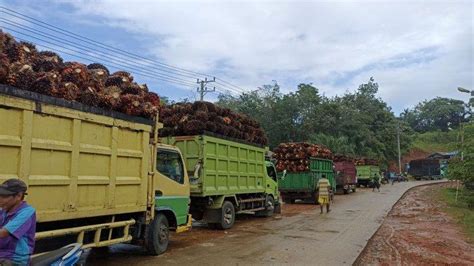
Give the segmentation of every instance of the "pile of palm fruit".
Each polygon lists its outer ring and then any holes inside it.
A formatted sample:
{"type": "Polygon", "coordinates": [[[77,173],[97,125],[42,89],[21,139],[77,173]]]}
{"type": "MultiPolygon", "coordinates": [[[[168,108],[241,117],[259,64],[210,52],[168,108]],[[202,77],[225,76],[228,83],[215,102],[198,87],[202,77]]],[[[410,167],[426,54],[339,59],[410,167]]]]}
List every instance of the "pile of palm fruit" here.
{"type": "Polygon", "coordinates": [[[354,162],[354,158],[351,157],[343,154],[335,154],[332,158],[333,162],[354,162]]]}
{"type": "Polygon", "coordinates": [[[235,139],[242,140],[254,144],[263,145],[267,145],[268,141],[264,131],[256,121],[247,116],[233,112],[229,109],[220,107],[209,102],[198,101],[193,103],[179,103],[162,107],[160,113],[160,121],[162,121],[164,126],[160,131],[160,137],[175,136],[197,135],[209,132],[235,139]]]}
{"type": "Polygon", "coordinates": [[[378,165],[378,161],[376,159],[362,158],[364,157],[355,159],[355,164],[359,166],[368,165],[376,165],[374,166],[378,165]]]}
{"type": "Polygon", "coordinates": [[[141,85],[134,82],[130,73],[123,71],[119,71],[112,73],[102,64],[95,63],[87,65],[76,62],[66,62],[56,53],[49,51],[38,51],[33,44],[26,42],[17,42],[14,37],[0,30],[0,84],[7,84],[21,89],[64,99],[70,101],[76,101],[87,105],[120,112],[130,115],[148,118],[154,118],[160,107],[160,98],[156,93],[150,92],[145,84],[141,85]]]}
{"type": "Polygon", "coordinates": [[[322,145],[312,144],[304,142],[300,142],[296,143],[283,143],[279,144],[277,148],[274,149],[274,158],[278,160],[276,165],[277,171],[281,171],[286,170],[290,172],[300,172],[309,171],[310,163],[309,159],[312,157],[317,158],[328,159],[332,159],[332,152],[326,147],[322,145]]]}

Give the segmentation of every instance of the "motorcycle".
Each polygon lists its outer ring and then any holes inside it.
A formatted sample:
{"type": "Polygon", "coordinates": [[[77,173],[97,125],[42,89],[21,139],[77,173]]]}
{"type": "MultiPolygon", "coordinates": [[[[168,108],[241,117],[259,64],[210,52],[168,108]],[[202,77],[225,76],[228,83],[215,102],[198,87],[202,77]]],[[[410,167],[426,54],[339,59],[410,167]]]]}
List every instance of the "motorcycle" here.
{"type": "Polygon", "coordinates": [[[59,249],[36,256],[31,258],[31,265],[36,266],[70,266],[77,265],[83,253],[82,244],[75,243],[63,247],[59,249]]]}

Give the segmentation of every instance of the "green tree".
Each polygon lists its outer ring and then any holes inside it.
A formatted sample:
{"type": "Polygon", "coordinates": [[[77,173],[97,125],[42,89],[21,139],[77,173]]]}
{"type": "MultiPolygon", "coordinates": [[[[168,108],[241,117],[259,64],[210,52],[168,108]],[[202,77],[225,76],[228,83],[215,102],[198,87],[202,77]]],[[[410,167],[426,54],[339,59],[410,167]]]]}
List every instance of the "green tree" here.
{"type": "Polygon", "coordinates": [[[438,130],[447,131],[451,128],[451,129],[459,127],[459,124],[468,121],[471,111],[470,107],[462,101],[454,99],[437,97],[428,101],[424,101],[420,103],[411,110],[409,109],[404,110],[401,115],[402,119],[410,125],[416,132],[425,132],[438,130]]]}

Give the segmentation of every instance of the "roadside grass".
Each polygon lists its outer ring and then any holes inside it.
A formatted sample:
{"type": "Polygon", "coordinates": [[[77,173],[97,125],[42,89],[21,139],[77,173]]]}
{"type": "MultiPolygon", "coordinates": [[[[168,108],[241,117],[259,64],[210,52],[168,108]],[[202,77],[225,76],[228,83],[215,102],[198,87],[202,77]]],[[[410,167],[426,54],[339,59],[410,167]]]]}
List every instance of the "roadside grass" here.
{"type": "Polygon", "coordinates": [[[460,224],[467,235],[468,239],[470,243],[474,243],[474,191],[466,189],[467,188],[460,187],[458,194],[458,198],[457,203],[455,199],[456,193],[456,188],[450,188],[443,188],[440,194],[440,198],[447,203],[445,210],[450,215],[460,224]]]}

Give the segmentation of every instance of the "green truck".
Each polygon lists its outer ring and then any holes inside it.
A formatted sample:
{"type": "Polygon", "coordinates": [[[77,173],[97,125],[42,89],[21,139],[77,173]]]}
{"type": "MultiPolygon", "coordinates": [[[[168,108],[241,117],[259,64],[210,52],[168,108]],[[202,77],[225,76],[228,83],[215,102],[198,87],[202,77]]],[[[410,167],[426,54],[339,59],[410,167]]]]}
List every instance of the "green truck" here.
{"type": "Polygon", "coordinates": [[[363,186],[367,187],[369,186],[374,175],[378,177],[380,183],[382,177],[380,173],[380,168],[379,166],[371,165],[358,165],[360,166],[356,166],[357,174],[357,185],[359,186],[363,186]]]}
{"type": "MultiPolygon", "coordinates": [[[[318,180],[324,175],[328,178],[333,192],[336,190],[336,182],[334,173],[332,160],[314,158],[310,158],[310,169],[306,172],[286,172],[285,175],[278,179],[278,185],[282,198],[285,203],[294,203],[296,199],[309,200],[317,205],[318,202],[318,180]]],[[[283,175],[283,171],[278,174],[283,175]]]]}
{"type": "Polygon", "coordinates": [[[190,179],[190,187],[191,201],[190,212],[195,220],[205,220],[211,228],[227,229],[233,227],[236,213],[252,212],[260,216],[271,216],[275,212],[279,212],[280,208],[276,170],[273,164],[265,159],[266,148],[225,138],[209,135],[182,136],[161,138],[160,141],[179,148],[185,159],[187,172],[190,179]]]}

